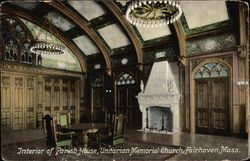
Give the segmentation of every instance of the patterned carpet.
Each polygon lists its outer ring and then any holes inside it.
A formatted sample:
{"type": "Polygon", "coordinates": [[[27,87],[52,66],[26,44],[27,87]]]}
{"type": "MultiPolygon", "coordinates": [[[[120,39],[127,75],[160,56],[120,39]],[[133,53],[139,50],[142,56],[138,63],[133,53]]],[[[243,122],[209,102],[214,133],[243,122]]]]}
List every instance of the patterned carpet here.
{"type": "Polygon", "coordinates": [[[56,149],[46,148],[45,141],[43,140],[34,140],[36,141],[5,145],[1,147],[3,159],[8,160],[64,160],[73,161],[71,160],[92,161],[134,161],[132,160],[138,161],[145,160],[149,161],[162,160],[166,160],[170,158],[175,155],[178,150],[184,149],[183,147],[167,145],[162,145],[153,143],[141,142],[136,142],[127,140],[122,146],[118,146],[114,148],[102,147],[99,149],[87,149],[80,146],[68,147],[56,149]],[[23,151],[20,150],[21,147],[23,151]]]}

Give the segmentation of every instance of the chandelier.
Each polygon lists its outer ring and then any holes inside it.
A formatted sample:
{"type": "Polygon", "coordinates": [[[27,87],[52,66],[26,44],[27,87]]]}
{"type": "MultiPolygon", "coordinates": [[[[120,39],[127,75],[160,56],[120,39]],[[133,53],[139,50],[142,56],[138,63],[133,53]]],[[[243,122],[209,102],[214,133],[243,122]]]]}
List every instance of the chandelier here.
{"type": "Polygon", "coordinates": [[[52,35],[51,33],[55,33],[53,34],[57,35],[56,31],[52,32],[52,24],[51,26],[52,19],[49,17],[48,16],[43,25],[43,26],[36,35],[34,44],[31,46],[30,51],[38,55],[57,55],[64,54],[64,49],[66,48],[62,45],[56,42],[56,41],[52,35]],[[45,37],[44,39],[39,38],[43,32],[44,31],[45,37]],[[45,27],[45,26],[46,25],[49,27],[48,30],[45,30],[41,29],[45,27]]]}
{"type": "Polygon", "coordinates": [[[143,27],[156,27],[172,23],[179,19],[182,14],[182,10],[179,4],[179,2],[168,0],[157,0],[153,1],[149,0],[133,0],[129,5],[126,12],[126,17],[128,21],[132,24],[136,26],[143,27]]]}

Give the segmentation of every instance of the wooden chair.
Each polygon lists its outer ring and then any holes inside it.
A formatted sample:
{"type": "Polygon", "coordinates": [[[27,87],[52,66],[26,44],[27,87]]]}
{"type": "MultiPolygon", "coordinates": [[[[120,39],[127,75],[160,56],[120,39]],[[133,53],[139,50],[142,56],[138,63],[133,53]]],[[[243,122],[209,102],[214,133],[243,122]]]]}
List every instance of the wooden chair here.
{"type": "Polygon", "coordinates": [[[124,114],[116,114],[114,117],[114,122],[113,126],[105,129],[101,131],[100,132],[100,140],[101,144],[113,146],[115,146],[119,144],[121,144],[125,142],[125,133],[126,117],[125,118],[124,114]]]}
{"type": "Polygon", "coordinates": [[[51,117],[50,115],[45,115],[43,118],[44,126],[44,130],[46,141],[48,146],[53,146],[57,147],[64,146],[71,146],[72,144],[72,137],[74,134],[74,132],[68,132],[64,133],[60,131],[60,127],[61,126],[57,127],[56,122],[57,122],[56,118],[58,118],[55,116],[51,117]]]}
{"type": "Polygon", "coordinates": [[[68,126],[71,122],[70,117],[70,113],[60,112],[58,112],[56,116],[57,124],[63,127],[64,126],[68,126]]]}

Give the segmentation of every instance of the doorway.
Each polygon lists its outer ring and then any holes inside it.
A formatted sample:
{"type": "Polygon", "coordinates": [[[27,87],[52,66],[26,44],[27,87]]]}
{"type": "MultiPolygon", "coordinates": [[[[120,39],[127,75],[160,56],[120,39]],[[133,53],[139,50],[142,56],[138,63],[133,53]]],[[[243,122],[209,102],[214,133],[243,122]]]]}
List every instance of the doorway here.
{"type": "Polygon", "coordinates": [[[116,111],[118,112],[125,113],[126,115],[127,127],[130,128],[137,128],[141,126],[141,114],[138,108],[136,97],[135,97],[137,93],[136,86],[136,81],[133,75],[132,75],[128,73],[124,73],[117,78],[116,85],[116,104],[117,106],[116,111]]]}
{"type": "Polygon", "coordinates": [[[217,63],[210,63],[201,67],[201,68],[195,75],[195,103],[196,109],[195,113],[196,117],[196,133],[208,134],[223,135],[228,135],[230,131],[230,111],[229,104],[230,106],[229,99],[230,92],[229,85],[229,73],[226,67],[221,64],[217,63]]]}

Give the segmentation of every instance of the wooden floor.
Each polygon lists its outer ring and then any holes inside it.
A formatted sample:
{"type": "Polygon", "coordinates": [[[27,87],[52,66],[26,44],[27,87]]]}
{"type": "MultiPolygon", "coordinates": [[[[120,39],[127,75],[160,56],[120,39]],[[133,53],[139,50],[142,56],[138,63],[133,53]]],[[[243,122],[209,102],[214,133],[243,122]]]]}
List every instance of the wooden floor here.
{"type": "MultiPolygon", "coordinates": [[[[132,141],[139,141],[144,142],[155,143],[161,145],[173,145],[185,147],[185,153],[175,155],[168,160],[230,160],[243,160],[247,158],[248,154],[247,155],[248,149],[247,139],[238,138],[234,137],[224,136],[203,135],[197,134],[181,133],[170,135],[166,134],[146,133],[136,130],[128,129],[126,132],[126,138],[132,141]]],[[[13,144],[18,144],[23,142],[27,142],[34,141],[34,145],[37,140],[40,140],[44,138],[43,130],[39,129],[35,129],[31,130],[23,130],[15,131],[1,132],[1,145],[3,149],[6,145],[13,144]]],[[[147,160],[147,154],[145,154],[143,160],[147,160]]],[[[9,151],[6,148],[5,151],[9,151]]]]}

